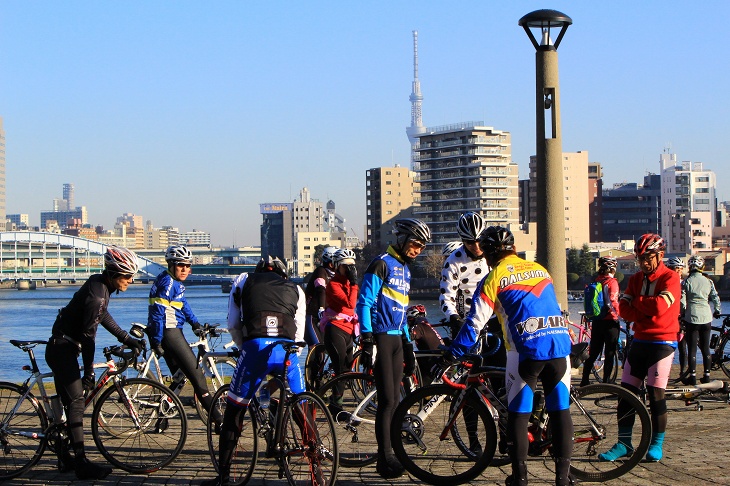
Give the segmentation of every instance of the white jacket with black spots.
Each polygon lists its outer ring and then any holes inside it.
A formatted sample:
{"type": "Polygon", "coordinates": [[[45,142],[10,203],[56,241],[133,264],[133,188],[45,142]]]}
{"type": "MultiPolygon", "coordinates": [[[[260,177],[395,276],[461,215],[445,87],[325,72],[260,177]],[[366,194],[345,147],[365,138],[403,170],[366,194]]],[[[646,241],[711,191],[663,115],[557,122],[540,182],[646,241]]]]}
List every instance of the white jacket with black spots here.
{"type": "Polygon", "coordinates": [[[470,309],[474,293],[480,281],[488,274],[490,269],[484,258],[472,259],[462,245],[450,254],[445,260],[441,275],[439,304],[447,320],[452,315],[456,315],[463,319],[470,309]]]}

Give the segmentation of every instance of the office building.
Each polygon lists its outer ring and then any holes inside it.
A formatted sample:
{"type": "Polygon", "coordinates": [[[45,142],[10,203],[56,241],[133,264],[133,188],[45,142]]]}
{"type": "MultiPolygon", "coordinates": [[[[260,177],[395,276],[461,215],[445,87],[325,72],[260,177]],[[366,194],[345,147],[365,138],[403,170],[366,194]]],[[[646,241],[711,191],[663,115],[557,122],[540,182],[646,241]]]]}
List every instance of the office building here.
{"type": "Polygon", "coordinates": [[[588,194],[589,216],[589,234],[590,242],[599,242],[604,241],[602,231],[603,222],[602,211],[602,178],[603,176],[601,164],[597,162],[588,162],[588,194]]]}
{"type": "Polygon", "coordinates": [[[373,168],[366,171],[366,243],[384,249],[394,241],[392,233],[392,221],[399,218],[412,217],[412,207],[414,203],[414,172],[397,164],[393,167],[387,167],[373,168]]]}
{"type": "Polygon", "coordinates": [[[471,211],[479,212],[489,225],[502,225],[517,224],[519,220],[518,167],[511,159],[511,133],[484,126],[484,122],[466,122],[428,128],[425,134],[419,136],[419,142],[415,146],[414,160],[418,163],[415,189],[417,206],[413,208],[414,216],[429,224],[433,237],[431,244],[439,249],[446,242],[457,239],[456,226],[459,218],[464,212],[471,211]]]}
{"type": "Polygon", "coordinates": [[[639,237],[646,233],[661,233],[661,177],[656,174],[645,175],[642,186],[636,183],[620,183],[602,191],[602,204],[603,208],[602,223],[602,240],[606,242],[617,242],[625,240],[635,241],[639,237]]]}
{"type": "Polygon", "coordinates": [[[40,230],[55,231],[56,226],[62,230],[67,228],[70,220],[80,220],[82,226],[88,224],[88,212],[86,206],[73,207],[74,195],[74,185],[68,183],[63,185],[63,199],[53,199],[53,210],[40,211],[40,230]]]}

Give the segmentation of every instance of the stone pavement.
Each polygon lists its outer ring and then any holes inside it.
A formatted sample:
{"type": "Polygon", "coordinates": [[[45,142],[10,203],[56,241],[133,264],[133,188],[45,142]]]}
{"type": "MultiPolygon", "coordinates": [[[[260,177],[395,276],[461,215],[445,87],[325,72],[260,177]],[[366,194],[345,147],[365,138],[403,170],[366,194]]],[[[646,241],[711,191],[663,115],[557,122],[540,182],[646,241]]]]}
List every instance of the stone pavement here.
{"type": "MultiPolygon", "coordinates": [[[[618,479],[603,483],[609,485],[685,485],[694,486],[711,484],[730,485],[730,406],[723,403],[704,403],[704,411],[696,411],[679,400],[669,400],[669,421],[664,450],[665,457],[660,463],[641,463],[627,474],[618,479]]],[[[117,469],[105,480],[95,483],[101,485],[133,485],[137,484],[194,485],[214,475],[205,439],[205,429],[193,409],[189,409],[189,433],[183,453],[167,468],[148,475],[132,475],[117,469]]],[[[21,477],[2,483],[9,485],[61,485],[91,483],[78,481],[72,473],[59,474],[55,468],[55,459],[52,453],[47,452],[35,468],[21,477]]],[[[337,485],[349,486],[365,484],[375,486],[420,483],[418,479],[404,476],[396,480],[383,480],[376,474],[374,465],[362,469],[340,468],[337,485]]],[[[287,481],[278,479],[276,468],[271,460],[261,459],[253,476],[250,485],[285,485],[287,481]]],[[[530,458],[528,464],[531,485],[552,485],[553,476],[545,458],[530,458]]],[[[510,470],[509,466],[499,468],[491,467],[471,484],[488,485],[502,485],[510,470]]],[[[97,461],[104,461],[96,452],[90,433],[86,433],[90,459],[97,461]]]]}

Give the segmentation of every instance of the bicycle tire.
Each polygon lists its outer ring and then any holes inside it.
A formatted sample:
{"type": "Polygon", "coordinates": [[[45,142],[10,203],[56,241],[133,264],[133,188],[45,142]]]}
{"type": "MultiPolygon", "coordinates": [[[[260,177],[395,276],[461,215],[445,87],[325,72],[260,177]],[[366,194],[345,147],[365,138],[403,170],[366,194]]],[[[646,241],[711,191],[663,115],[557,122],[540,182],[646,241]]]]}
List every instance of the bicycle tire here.
{"type": "Polygon", "coordinates": [[[497,433],[493,417],[485,404],[470,393],[466,394],[464,407],[473,410],[477,419],[477,428],[472,430],[472,436],[478,437],[482,452],[471,457],[465,456],[454,438],[455,430],[467,430],[462,407],[454,421],[454,427],[450,432],[449,437],[441,440],[440,436],[451,419],[452,406],[451,401],[461,392],[447,385],[438,384],[422,387],[404,398],[396,409],[393,418],[394,426],[391,431],[391,440],[395,455],[407,471],[423,481],[437,486],[459,484],[474,480],[488,467],[496,451],[497,433]],[[428,415],[424,418],[418,417],[418,412],[429,408],[428,415]],[[437,406],[433,402],[440,397],[444,398],[437,406]]]}
{"type": "MultiPolygon", "coordinates": [[[[237,486],[245,485],[249,481],[256,466],[258,457],[258,431],[259,427],[252,407],[248,407],[244,416],[244,420],[241,425],[241,432],[232,456],[230,470],[230,484],[237,486]]],[[[219,443],[219,435],[215,433],[215,426],[213,422],[209,422],[206,427],[208,448],[215,471],[220,474],[218,459],[219,443]]],[[[225,384],[214,393],[212,407],[217,407],[222,416],[227,405],[226,398],[230,384],[225,384]]]]}
{"type": "Polygon", "coordinates": [[[99,452],[112,464],[126,471],[134,473],[147,473],[155,471],[171,463],[179,454],[184,446],[187,435],[187,420],[182,404],[177,396],[167,387],[155,381],[142,378],[135,378],[116,383],[104,390],[93,410],[92,419],[92,435],[99,452]],[[111,433],[99,422],[102,413],[111,424],[115,433],[111,433]]]}
{"type": "Polygon", "coordinates": [[[375,389],[375,381],[373,375],[362,373],[345,373],[327,382],[317,393],[327,404],[336,426],[340,466],[346,467],[361,467],[374,463],[377,458],[377,443],[375,435],[375,416],[377,408],[377,395],[370,395],[375,389]],[[332,395],[338,385],[343,385],[342,406],[333,403],[332,395]]]}
{"type": "MultiPolygon", "coordinates": [[[[206,375],[206,382],[211,396],[222,386],[229,383],[236,366],[236,361],[229,357],[212,357],[219,375],[224,382],[219,383],[214,373],[210,378],[206,375]]],[[[203,405],[195,393],[193,397],[196,410],[202,422],[207,426],[208,422],[208,410],[203,405]]]]}
{"type": "Polygon", "coordinates": [[[720,344],[718,348],[721,355],[719,358],[714,358],[719,360],[719,364],[722,370],[729,379],[730,377],[730,338],[726,335],[720,340],[720,344]]]}
{"type": "Polygon", "coordinates": [[[305,362],[305,384],[307,390],[316,392],[319,389],[328,381],[333,373],[330,371],[331,367],[331,361],[323,343],[319,343],[311,347],[308,352],[305,362]]]}
{"type": "Polygon", "coordinates": [[[35,396],[29,393],[15,413],[11,415],[13,409],[18,403],[24,392],[19,385],[3,381],[0,385],[0,480],[7,480],[21,475],[37,464],[44,452],[47,445],[47,439],[44,432],[48,429],[48,419],[44,410],[35,396]]]}
{"type": "Polygon", "coordinates": [[[573,450],[571,460],[571,472],[575,477],[584,481],[596,481],[601,482],[617,478],[628,472],[643,459],[648,449],[652,431],[650,414],[643,402],[629,390],[613,384],[594,384],[572,390],[570,410],[574,429],[573,450]],[[627,415],[635,414],[632,437],[634,452],[628,457],[611,462],[599,460],[598,455],[606,452],[618,442],[618,428],[617,405],[619,400],[627,406],[628,411],[627,415]],[[598,431],[593,430],[592,424],[597,425],[598,431]]]}
{"type": "Polygon", "coordinates": [[[323,400],[316,394],[304,391],[289,398],[286,408],[280,442],[284,472],[288,482],[293,486],[332,486],[336,482],[339,460],[335,427],[333,420],[323,400]]]}
{"type": "MultiPolygon", "coordinates": [[[[605,383],[602,372],[605,366],[605,352],[603,352],[596,361],[592,370],[592,373],[598,384],[599,383],[605,383]],[[598,366],[599,360],[600,358],[600,366],[598,366]]],[[[615,383],[617,376],[619,364],[618,354],[618,350],[614,355],[612,371],[608,383],[615,383]]]]}

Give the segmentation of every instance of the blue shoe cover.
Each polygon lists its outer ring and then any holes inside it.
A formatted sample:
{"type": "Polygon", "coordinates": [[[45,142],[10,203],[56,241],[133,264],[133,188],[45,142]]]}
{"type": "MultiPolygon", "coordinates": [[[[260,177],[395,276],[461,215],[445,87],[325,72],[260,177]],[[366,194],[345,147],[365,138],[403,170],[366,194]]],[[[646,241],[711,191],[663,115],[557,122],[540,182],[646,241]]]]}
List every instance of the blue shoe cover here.
{"type": "Polygon", "coordinates": [[[631,456],[633,453],[633,448],[631,445],[627,445],[621,442],[617,442],[611,449],[604,453],[599,454],[598,457],[599,461],[606,462],[611,462],[615,461],[620,458],[625,457],[631,456]]]}

